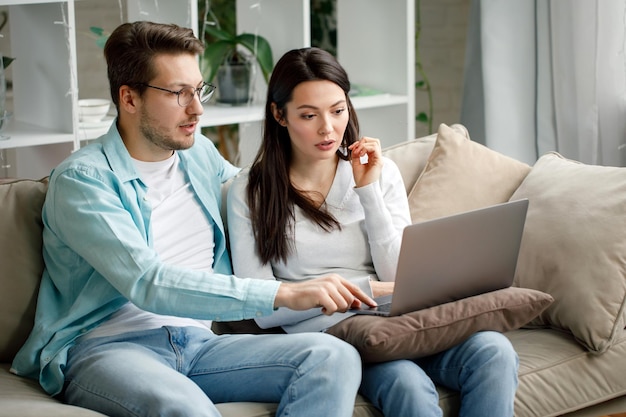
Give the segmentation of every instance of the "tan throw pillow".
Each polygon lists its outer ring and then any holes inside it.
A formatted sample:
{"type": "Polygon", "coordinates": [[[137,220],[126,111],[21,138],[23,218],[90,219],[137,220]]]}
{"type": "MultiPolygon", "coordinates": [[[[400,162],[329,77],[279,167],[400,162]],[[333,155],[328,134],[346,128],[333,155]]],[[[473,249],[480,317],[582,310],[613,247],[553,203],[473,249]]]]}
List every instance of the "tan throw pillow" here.
{"type": "Polygon", "coordinates": [[[534,290],[510,287],[395,317],[385,317],[358,315],[349,318],[329,328],[327,332],[346,341],[356,347],[365,362],[380,362],[401,359],[413,359],[430,355],[443,351],[463,341],[478,331],[490,330],[503,332],[521,327],[542,312],[553,300],[550,295],[534,290]]]}
{"type": "Polygon", "coordinates": [[[530,202],[518,262],[514,286],[543,290],[555,298],[554,304],[532,323],[568,330],[588,349],[595,352],[603,352],[614,342],[616,335],[621,335],[625,325],[626,265],[626,168],[587,165],[566,159],[556,153],[548,153],[540,158],[511,199],[528,198],[530,202]]]}
{"type": "Polygon", "coordinates": [[[17,351],[25,341],[32,328],[34,319],[37,293],[43,268],[42,249],[42,233],[41,210],[47,188],[47,180],[38,181],[23,180],[0,185],[0,362],[11,362],[17,351]]]}
{"type": "Polygon", "coordinates": [[[393,160],[400,170],[404,183],[407,194],[413,186],[424,168],[435,143],[436,135],[431,135],[420,138],[403,142],[386,148],[382,150],[383,155],[393,160]]]}
{"type": "Polygon", "coordinates": [[[467,211],[508,201],[511,196],[531,169],[529,165],[494,151],[476,142],[470,140],[468,136],[462,134],[442,123],[439,128],[434,148],[424,169],[408,196],[412,221],[417,222],[467,211]]]}

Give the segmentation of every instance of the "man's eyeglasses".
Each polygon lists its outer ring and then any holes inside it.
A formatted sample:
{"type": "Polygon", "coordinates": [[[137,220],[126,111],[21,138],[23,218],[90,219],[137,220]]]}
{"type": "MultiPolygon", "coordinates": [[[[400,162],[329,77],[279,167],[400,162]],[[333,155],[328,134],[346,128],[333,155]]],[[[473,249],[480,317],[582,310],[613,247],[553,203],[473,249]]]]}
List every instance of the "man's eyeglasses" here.
{"type": "Polygon", "coordinates": [[[179,106],[183,107],[187,107],[193,100],[195,94],[197,94],[201,103],[207,102],[211,97],[215,91],[216,87],[214,85],[204,82],[203,82],[201,86],[196,88],[192,87],[185,87],[177,91],[175,91],[155,86],[147,84],[139,84],[147,87],[168,92],[176,95],[179,106]]]}

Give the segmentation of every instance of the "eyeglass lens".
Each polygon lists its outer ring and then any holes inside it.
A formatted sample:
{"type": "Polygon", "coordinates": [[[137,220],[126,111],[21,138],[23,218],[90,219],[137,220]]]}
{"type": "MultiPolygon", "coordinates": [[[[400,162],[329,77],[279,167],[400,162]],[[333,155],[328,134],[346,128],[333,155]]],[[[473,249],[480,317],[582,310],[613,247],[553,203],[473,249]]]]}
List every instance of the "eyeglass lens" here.
{"type": "Polygon", "coordinates": [[[198,93],[199,98],[200,102],[204,103],[210,99],[212,95],[215,90],[215,87],[209,84],[205,84],[201,87],[196,89],[197,88],[190,87],[180,90],[178,97],[179,105],[184,106],[182,107],[189,105],[192,101],[194,97],[194,94],[198,93]]]}

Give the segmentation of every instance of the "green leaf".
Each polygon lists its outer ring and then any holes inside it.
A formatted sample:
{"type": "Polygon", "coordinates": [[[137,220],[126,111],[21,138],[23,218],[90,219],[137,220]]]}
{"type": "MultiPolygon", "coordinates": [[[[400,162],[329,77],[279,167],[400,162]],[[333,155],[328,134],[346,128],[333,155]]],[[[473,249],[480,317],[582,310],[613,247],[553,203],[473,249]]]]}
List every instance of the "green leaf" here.
{"type": "Polygon", "coordinates": [[[428,123],[429,117],[428,119],[428,115],[424,112],[420,112],[416,117],[416,120],[422,123],[428,123]]]}
{"type": "Polygon", "coordinates": [[[220,66],[226,59],[229,54],[233,51],[234,47],[232,43],[224,40],[221,40],[208,45],[205,49],[201,62],[201,70],[204,78],[208,83],[212,82],[216,75],[220,66]]]}
{"type": "Polygon", "coordinates": [[[233,42],[235,37],[230,33],[221,29],[220,30],[217,26],[211,25],[206,25],[205,30],[205,34],[207,34],[217,39],[218,40],[223,40],[233,42]]]}
{"type": "Polygon", "coordinates": [[[271,48],[268,41],[261,36],[248,33],[244,33],[236,36],[213,25],[207,25],[205,28],[205,34],[217,40],[206,45],[201,64],[201,70],[207,82],[211,82],[217,73],[219,66],[230,56],[235,54],[237,50],[237,45],[241,45],[252,53],[258,62],[266,82],[269,81],[269,77],[273,67],[273,58],[271,48]]]}
{"type": "Polygon", "coordinates": [[[104,29],[99,27],[91,26],[89,29],[91,32],[98,36],[104,36],[104,29]]]}
{"type": "Polygon", "coordinates": [[[425,86],[425,82],[424,80],[420,80],[415,83],[416,88],[423,88],[425,86]]]}
{"type": "Polygon", "coordinates": [[[108,39],[109,35],[103,28],[99,27],[91,26],[89,29],[91,33],[95,35],[96,37],[96,41],[95,39],[96,46],[97,46],[103,49],[108,39]]]}
{"type": "Polygon", "coordinates": [[[15,59],[10,57],[2,56],[2,62],[3,68],[7,68],[15,59]]]}
{"type": "Polygon", "coordinates": [[[104,48],[105,45],[108,39],[108,37],[106,36],[102,36],[98,38],[97,38],[95,42],[98,47],[103,48],[104,48]]]}
{"type": "Polygon", "coordinates": [[[270,74],[273,68],[273,62],[272,51],[268,41],[263,37],[247,33],[237,35],[236,40],[255,55],[260,68],[267,83],[269,80],[270,74]]]}

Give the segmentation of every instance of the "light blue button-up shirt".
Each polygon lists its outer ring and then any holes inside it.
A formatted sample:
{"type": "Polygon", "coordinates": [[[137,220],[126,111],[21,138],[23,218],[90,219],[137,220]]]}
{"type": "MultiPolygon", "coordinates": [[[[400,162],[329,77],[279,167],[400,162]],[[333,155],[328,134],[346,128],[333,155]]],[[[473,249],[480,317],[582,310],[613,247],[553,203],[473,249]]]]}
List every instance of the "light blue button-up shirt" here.
{"type": "Polygon", "coordinates": [[[17,374],[37,379],[48,394],[55,395],[61,391],[64,382],[63,371],[69,349],[77,337],[101,323],[129,300],[141,309],[159,314],[179,316],[207,320],[238,320],[271,314],[278,285],[276,281],[240,279],[233,276],[226,244],[226,237],[220,212],[222,183],[236,174],[238,169],[223,159],[209,139],[199,134],[190,150],[179,151],[181,166],[207,216],[214,226],[215,247],[213,272],[194,271],[162,263],[153,247],[150,225],[151,207],[145,197],[147,188],[140,178],[114,123],[108,133],[94,143],[77,151],[53,170],[42,214],[43,225],[43,254],[45,266],[40,287],[34,327],[28,339],[13,361],[12,371],[17,374]]]}

